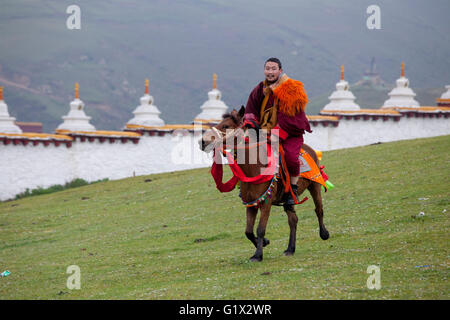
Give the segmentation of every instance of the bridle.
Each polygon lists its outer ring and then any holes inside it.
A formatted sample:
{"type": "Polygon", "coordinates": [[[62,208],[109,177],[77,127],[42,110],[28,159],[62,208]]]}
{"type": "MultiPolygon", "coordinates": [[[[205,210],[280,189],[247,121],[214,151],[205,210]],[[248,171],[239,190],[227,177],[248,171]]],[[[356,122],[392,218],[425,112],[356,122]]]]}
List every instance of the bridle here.
{"type": "MultiPolygon", "coordinates": [[[[269,185],[263,194],[256,199],[248,202],[243,200],[241,194],[242,203],[247,207],[258,207],[267,202],[268,198],[272,198],[272,190],[277,181],[277,175],[275,174],[276,160],[273,151],[267,143],[267,140],[252,143],[249,141],[248,130],[245,130],[243,123],[241,125],[226,132],[220,130],[215,127],[211,128],[215,135],[219,138],[221,143],[224,144],[220,151],[228,160],[228,164],[233,173],[233,177],[226,183],[222,183],[222,165],[218,165],[214,160],[211,172],[213,176],[217,187],[221,192],[228,192],[232,190],[239,180],[247,183],[257,184],[270,181],[269,185]],[[267,145],[267,155],[270,159],[268,165],[260,175],[253,177],[247,177],[237,163],[235,157],[231,152],[231,150],[227,150],[224,141],[232,137],[237,137],[238,133],[242,131],[243,128],[243,134],[240,140],[233,149],[250,149],[264,145],[267,145]]],[[[213,141],[214,150],[217,150],[217,141],[213,141]]]]}
{"type": "MultiPolygon", "coordinates": [[[[235,138],[233,137],[239,138],[238,133],[242,130],[242,126],[239,126],[233,129],[227,129],[226,132],[220,130],[215,127],[211,127],[211,129],[216,137],[218,138],[213,142],[213,148],[216,149],[217,142],[218,143],[222,143],[223,147],[220,149],[225,150],[226,146],[224,142],[229,140],[231,138],[235,138]]],[[[245,131],[243,136],[245,139],[245,136],[246,132],[245,131]]],[[[242,141],[239,142],[242,143],[242,141]]]]}
{"type": "MultiPolygon", "coordinates": [[[[229,138],[235,137],[239,139],[236,145],[235,149],[250,149],[261,146],[267,143],[267,140],[260,141],[251,143],[249,140],[249,131],[244,129],[247,128],[242,124],[234,129],[227,129],[227,132],[221,131],[215,127],[211,127],[211,129],[218,138],[218,139],[213,142],[213,147],[216,148],[216,143],[220,142],[224,143],[224,141],[228,141],[229,138]],[[241,136],[237,135],[242,132],[241,136]]],[[[224,151],[227,145],[223,144],[223,149],[224,151]]]]}
{"type": "Polygon", "coordinates": [[[227,130],[228,132],[228,133],[221,131],[215,127],[213,127],[211,128],[214,133],[218,135],[219,139],[223,141],[231,137],[236,135],[236,131],[242,127],[238,127],[236,128],[231,130],[227,130]]]}

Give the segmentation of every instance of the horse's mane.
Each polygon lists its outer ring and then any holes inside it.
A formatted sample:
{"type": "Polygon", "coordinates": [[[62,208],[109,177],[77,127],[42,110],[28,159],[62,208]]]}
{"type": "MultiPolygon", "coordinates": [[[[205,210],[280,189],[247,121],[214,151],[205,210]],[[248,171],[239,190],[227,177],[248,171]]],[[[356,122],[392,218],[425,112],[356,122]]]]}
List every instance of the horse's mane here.
{"type": "Polygon", "coordinates": [[[236,125],[239,125],[240,123],[240,119],[235,115],[237,114],[230,113],[226,113],[222,115],[223,120],[230,118],[231,118],[236,125]]]}

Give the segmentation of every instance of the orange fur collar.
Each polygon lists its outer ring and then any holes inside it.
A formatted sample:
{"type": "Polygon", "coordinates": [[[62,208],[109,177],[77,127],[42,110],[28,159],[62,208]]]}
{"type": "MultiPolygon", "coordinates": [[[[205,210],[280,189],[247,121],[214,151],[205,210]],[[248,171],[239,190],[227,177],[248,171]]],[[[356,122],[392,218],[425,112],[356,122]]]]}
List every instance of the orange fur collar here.
{"type": "Polygon", "coordinates": [[[289,116],[293,116],[301,111],[305,112],[308,100],[307,95],[302,82],[290,78],[285,74],[283,74],[278,81],[270,86],[273,92],[275,97],[278,101],[278,107],[281,112],[289,116]]]}

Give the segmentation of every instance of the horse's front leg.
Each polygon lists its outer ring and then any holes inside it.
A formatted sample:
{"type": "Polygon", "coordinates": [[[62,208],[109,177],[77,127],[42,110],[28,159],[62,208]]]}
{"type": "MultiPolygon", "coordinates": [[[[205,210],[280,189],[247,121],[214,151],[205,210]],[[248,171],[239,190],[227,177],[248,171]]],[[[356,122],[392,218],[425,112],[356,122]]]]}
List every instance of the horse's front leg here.
{"type": "Polygon", "coordinates": [[[261,213],[259,222],[257,230],[257,244],[255,253],[250,259],[251,261],[255,261],[259,262],[263,260],[263,247],[268,244],[268,240],[264,238],[267,224],[270,213],[270,208],[271,204],[264,204],[261,208],[261,213]]]}
{"type": "Polygon", "coordinates": [[[257,214],[257,208],[253,207],[248,207],[246,211],[246,228],[245,233],[248,239],[253,243],[255,247],[257,247],[257,243],[256,238],[254,234],[254,226],[257,214]]]}

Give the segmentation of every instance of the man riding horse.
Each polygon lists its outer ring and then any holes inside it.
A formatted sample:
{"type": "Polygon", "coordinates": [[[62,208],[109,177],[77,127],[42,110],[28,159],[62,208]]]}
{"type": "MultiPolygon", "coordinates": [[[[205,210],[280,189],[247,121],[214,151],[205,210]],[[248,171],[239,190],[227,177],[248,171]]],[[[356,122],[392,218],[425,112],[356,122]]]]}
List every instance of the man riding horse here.
{"type": "Polygon", "coordinates": [[[223,115],[221,122],[205,132],[199,142],[200,149],[206,152],[214,150],[213,164],[210,172],[220,192],[231,192],[240,180],[240,196],[246,208],[246,222],[245,235],[252,242],[256,250],[250,261],[263,261],[263,248],[271,242],[265,236],[271,205],[282,205],[287,215],[290,229],[288,247],[283,253],[288,256],[294,254],[296,246],[296,234],[298,219],[294,207],[298,202],[294,197],[308,189],[314,201],[316,214],[318,219],[320,236],[324,241],[330,237],[323,221],[323,209],[321,193],[322,186],[327,190],[319,168],[319,162],[316,152],[309,146],[303,144],[303,135],[305,130],[311,132],[305,113],[307,98],[301,82],[291,79],[283,74],[280,61],[273,57],[265,62],[265,80],[257,85],[250,95],[245,109],[243,105],[239,111],[235,109],[223,115]],[[285,158],[283,166],[292,175],[291,186],[294,192],[288,191],[288,200],[282,195],[289,189],[288,176],[280,175],[281,180],[278,179],[274,169],[276,160],[271,145],[281,139],[280,155],[284,152],[285,158]],[[250,139],[248,127],[260,128],[271,132],[271,137],[254,142],[250,139]],[[227,157],[229,166],[234,176],[226,183],[222,183],[223,173],[220,153],[227,157]],[[301,155],[311,170],[300,174],[298,157],[301,155]],[[255,236],[254,227],[258,211],[261,213],[255,236]],[[257,149],[256,161],[250,160],[257,149]],[[266,151],[260,153],[261,149],[266,151]]]}
{"type": "MultiPolygon", "coordinates": [[[[254,127],[258,125],[265,130],[278,129],[280,143],[285,152],[285,159],[290,178],[292,189],[296,197],[298,196],[297,191],[297,183],[299,178],[300,172],[299,152],[303,144],[303,135],[305,131],[312,133],[305,111],[307,100],[307,96],[302,83],[289,77],[283,73],[282,64],[278,58],[269,58],[264,65],[264,70],[265,80],[259,83],[251,92],[245,109],[244,125],[254,127]]],[[[287,195],[286,204],[291,205],[295,204],[290,191],[287,195]]]]}

